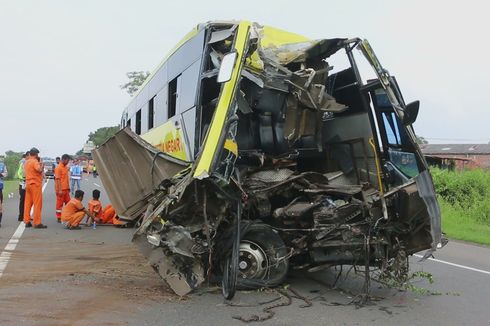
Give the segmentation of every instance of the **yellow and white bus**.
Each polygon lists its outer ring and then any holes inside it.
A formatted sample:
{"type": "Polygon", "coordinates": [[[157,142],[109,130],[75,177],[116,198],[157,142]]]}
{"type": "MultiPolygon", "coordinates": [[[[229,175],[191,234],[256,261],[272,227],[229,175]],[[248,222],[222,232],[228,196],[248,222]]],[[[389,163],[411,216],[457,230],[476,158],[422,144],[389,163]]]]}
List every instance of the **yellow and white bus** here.
{"type": "Polygon", "coordinates": [[[312,40],[300,35],[245,21],[201,23],[182,40],[148,79],[124,111],[121,123],[124,128],[112,139],[93,152],[101,177],[117,212],[125,218],[140,223],[135,238],[151,261],[152,265],[177,293],[184,294],[196,288],[208,277],[222,278],[223,292],[227,298],[232,297],[236,286],[243,287],[273,286],[281,283],[291,265],[310,271],[343,264],[381,267],[387,275],[402,275],[407,272],[407,256],[426,249],[430,253],[443,243],[441,236],[440,213],[427,165],[416,142],[413,126],[419,107],[418,101],[405,103],[396,79],[381,65],[367,40],[340,38],[312,40]]]}

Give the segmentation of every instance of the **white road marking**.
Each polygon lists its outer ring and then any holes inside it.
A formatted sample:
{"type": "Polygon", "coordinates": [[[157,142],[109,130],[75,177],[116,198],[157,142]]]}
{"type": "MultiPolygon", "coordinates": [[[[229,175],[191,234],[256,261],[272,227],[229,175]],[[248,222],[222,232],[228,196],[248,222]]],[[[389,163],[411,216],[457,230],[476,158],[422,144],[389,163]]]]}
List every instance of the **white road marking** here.
{"type": "MultiPolygon", "coordinates": [[[[428,258],[428,260],[444,264],[460,268],[477,272],[490,275],[490,271],[487,271],[471,267],[458,264],[441,260],[433,258],[428,258]]],[[[423,257],[422,255],[414,254],[413,256],[420,258],[424,258],[423,257]]]]}
{"type": "MultiPolygon", "coordinates": [[[[0,278],[2,276],[16,247],[25,229],[25,224],[22,222],[20,222],[16,230],[4,248],[0,255],[0,278]]],[[[42,191],[43,193],[50,179],[47,179],[46,183],[42,186],[42,191]]],[[[31,215],[33,210],[31,209],[31,215]]]]}
{"type": "Polygon", "coordinates": [[[95,186],[100,187],[102,186],[96,183],[94,183],[95,186]]]}

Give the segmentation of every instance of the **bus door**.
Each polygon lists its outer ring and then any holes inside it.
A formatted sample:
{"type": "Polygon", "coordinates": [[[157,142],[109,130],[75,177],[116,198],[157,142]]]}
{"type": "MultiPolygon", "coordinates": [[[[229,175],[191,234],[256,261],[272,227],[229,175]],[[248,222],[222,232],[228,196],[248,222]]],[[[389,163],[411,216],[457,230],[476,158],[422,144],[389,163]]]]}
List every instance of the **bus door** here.
{"type": "Polygon", "coordinates": [[[419,251],[425,248],[432,248],[427,252],[426,257],[440,245],[442,237],[440,208],[437,202],[434,186],[424,157],[416,142],[416,138],[412,124],[415,122],[419,108],[419,102],[405,103],[395,78],[391,76],[381,65],[368,42],[364,40],[359,45],[361,51],[377,74],[378,79],[370,82],[363,88],[369,92],[372,100],[384,158],[384,173],[387,177],[386,182],[399,189],[391,194],[399,193],[400,204],[398,208],[400,215],[406,214],[406,224],[410,226],[411,233],[407,238],[410,244],[407,253],[419,251]],[[407,199],[404,206],[401,202],[403,198],[407,199]]]}

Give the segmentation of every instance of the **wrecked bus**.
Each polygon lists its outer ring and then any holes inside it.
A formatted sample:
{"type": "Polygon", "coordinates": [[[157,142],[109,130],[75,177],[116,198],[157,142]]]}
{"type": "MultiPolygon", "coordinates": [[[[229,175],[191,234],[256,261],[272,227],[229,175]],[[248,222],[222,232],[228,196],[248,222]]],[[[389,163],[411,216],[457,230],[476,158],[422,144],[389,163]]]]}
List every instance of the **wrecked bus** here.
{"type": "Polygon", "coordinates": [[[395,276],[408,272],[408,255],[427,249],[427,256],[441,244],[440,211],[427,165],[418,146],[412,125],[418,114],[419,102],[405,103],[396,80],[381,64],[367,40],[342,38],[314,40],[274,28],[245,22],[210,22],[198,25],[171,52],[141,87],[121,116],[122,130],[92,153],[111,202],[121,217],[138,223],[133,240],[147,257],[151,265],[178,295],[184,295],[197,288],[206,280],[221,282],[224,296],[232,298],[236,288],[275,286],[282,283],[290,267],[312,272],[337,265],[375,266],[395,276]]]}

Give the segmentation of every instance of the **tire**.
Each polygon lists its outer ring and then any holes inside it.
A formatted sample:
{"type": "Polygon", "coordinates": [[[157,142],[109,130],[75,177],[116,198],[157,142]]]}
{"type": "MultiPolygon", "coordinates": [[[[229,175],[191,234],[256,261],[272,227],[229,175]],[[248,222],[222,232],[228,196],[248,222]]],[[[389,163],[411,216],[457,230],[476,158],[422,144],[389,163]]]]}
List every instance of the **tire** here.
{"type": "Polygon", "coordinates": [[[222,291],[223,297],[227,300],[231,300],[234,296],[236,292],[237,286],[237,273],[238,269],[234,266],[238,266],[238,251],[233,250],[231,257],[228,257],[225,262],[222,280],[222,291]]]}
{"type": "Polygon", "coordinates": [[[289,265],[288,251],[281,237],[268,225],[261,223],[255,223],[247,227],[240,243],[240,250],[238,264],[237,287],[240,289],[247,289],[265,287],[274,287],[280,285],[286,277],[289,265]]]}

